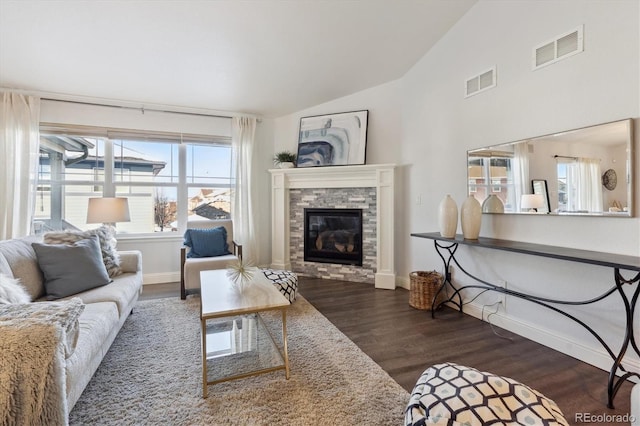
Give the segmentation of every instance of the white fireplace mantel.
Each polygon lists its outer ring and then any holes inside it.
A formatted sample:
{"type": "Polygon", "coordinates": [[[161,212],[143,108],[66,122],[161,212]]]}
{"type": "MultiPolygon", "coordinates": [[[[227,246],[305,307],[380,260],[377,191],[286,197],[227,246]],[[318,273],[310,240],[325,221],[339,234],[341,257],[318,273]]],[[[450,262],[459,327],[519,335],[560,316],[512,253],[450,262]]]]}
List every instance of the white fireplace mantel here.
{"type": "Polygon", "coordinates": [[[270,170],[272,183],[272,269],[291,269],[290,257],[289,198],[289,189],[308,188],[357,188],[372,187],[376,188],[377,226],[377,254],[375,280],[375,288],[395,289],[394,242],[394,191],[395,165],[391,164],[371,165],[275,169],[270,170]]]}

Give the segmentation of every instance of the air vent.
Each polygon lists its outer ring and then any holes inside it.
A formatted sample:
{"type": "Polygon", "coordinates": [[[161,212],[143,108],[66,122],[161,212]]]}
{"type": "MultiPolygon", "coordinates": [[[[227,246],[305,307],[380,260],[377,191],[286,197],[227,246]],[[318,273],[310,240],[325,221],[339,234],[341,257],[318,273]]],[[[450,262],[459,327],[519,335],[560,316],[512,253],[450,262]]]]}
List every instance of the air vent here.
{"type": "Polygon", "coordinates": [[[494,67],[477,75],[466,80],[465,87],[465,98],[472,96],[492,88],[496,86],[496,67],[494,67]]]}
{"type": "Polygon", "coordinates": [[[533,70],[552,64],[581,52],[584,50],[583,39],[583,27],[582,25],[574,30],[563,34],[550,41],[544,43],[535,47],[533,54],[533,70]]]}

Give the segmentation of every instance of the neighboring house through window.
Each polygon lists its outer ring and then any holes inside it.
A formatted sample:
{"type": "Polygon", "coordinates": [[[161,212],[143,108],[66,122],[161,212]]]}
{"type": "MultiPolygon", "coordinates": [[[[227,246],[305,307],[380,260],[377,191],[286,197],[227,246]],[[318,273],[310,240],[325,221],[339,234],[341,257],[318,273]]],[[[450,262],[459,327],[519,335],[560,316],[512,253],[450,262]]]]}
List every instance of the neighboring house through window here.
{"type": "Polygon", "coordinates": [[[92,197],[115,196],[128,198],[131,222],[117,224],[118,233],[159,235],[179,231],[179,224],[187,221],[230,218],[231,170],[231,140],[227,137],[174,134],[150,134],[99,129],[56,128],[53,132],[47,125],[42,131],[34,229],[38,232],[67,229],[85,230],[97,226],[86,224],[88,199],[92,197]]]}
{"type": "Polygon", "coordinates": [[[512,159],[513,155],[509,153],[492,153],[491,155],[483,156],[479,155],[475,156],[469,156],[468,163],[468,181],[469,193],[473,195],[482,204],[484,200],[492,194],[498,196],[505,206],[505,212],[511,212],[515,211],[515,198],[514,179],[512,165],[512,159]]]}

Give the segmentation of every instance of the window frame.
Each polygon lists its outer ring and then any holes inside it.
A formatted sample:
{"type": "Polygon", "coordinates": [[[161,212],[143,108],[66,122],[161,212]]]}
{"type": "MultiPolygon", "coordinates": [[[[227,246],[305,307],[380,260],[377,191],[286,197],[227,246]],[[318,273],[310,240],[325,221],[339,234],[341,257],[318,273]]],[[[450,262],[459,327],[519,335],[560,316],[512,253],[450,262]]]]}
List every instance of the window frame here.
{"type": "MultiPolygon", "coordinates": [[[[70,135],[91,139],[98,139],[103,142],[104,152],[104,171],[97,168],[92,169],[93,176],[98,176],[103,172],[104,180],[81,180],[69,182],[64,179],[60,180],[53,180],[50,170],[48,180],[39,180],[38,187],[48,187],[51,195],[51,189],[55,186],[61,188],[63,198],[59,212],[63,221],[65,217],[64,200],[66,196],[65,186],[71,185],[78,186],[89,186],[95,188],[102,186],[101,197],[126,196],[117,190],[122,187],[131,188],[151,187],[156,188],[174,188],[176,195],[176,210],[177,230],[166,232],[136,232],[118,233],[118,239],[136,239],[181,238],[186,228],[188,218],[189,188],[205,188],[209,186],[216,188],[228,188],[232,191],[234,186],[233,169],[230,164],[228,177],[220,176],[215,178],[228,181],[223,184],[208,185],[208,183],[188,182],[187,157],[187,151],[188,147],[195,144],[203,146],[229,147],[229,161],[232,161],[232,151],[231,137],[225,136],[183,134],[179,133],[165,133],[108,129],[89,126],[69,126],[46,123],[41,123],[41,135],[70,135]],[[178,169],[177,181],[169,182],[117,181],[116,168],[117,159],[116,146],[118,140],[157,143],[169,143],[177,146],[177,162],[171,166],[178,169]]],[[[50,219],[54,216],[52,205],[49,212],[50,219]]],[[[191,180],[198,179],[194,175],[191,180]]]]}

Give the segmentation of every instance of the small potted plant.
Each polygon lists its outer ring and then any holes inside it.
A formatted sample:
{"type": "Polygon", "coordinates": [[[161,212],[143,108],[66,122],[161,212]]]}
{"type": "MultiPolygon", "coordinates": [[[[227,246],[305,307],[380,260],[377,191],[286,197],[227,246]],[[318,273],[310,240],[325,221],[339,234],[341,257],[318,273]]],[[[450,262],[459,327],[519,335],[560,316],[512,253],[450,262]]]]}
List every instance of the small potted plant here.
{"type": "Polygon", "coordinates": [[[275,154],[274,159],[273,157],[274,164],[280,168],[291,168],[295,166],[296,158],[296,154],[289,151],[283,151],[275,154]]]}

